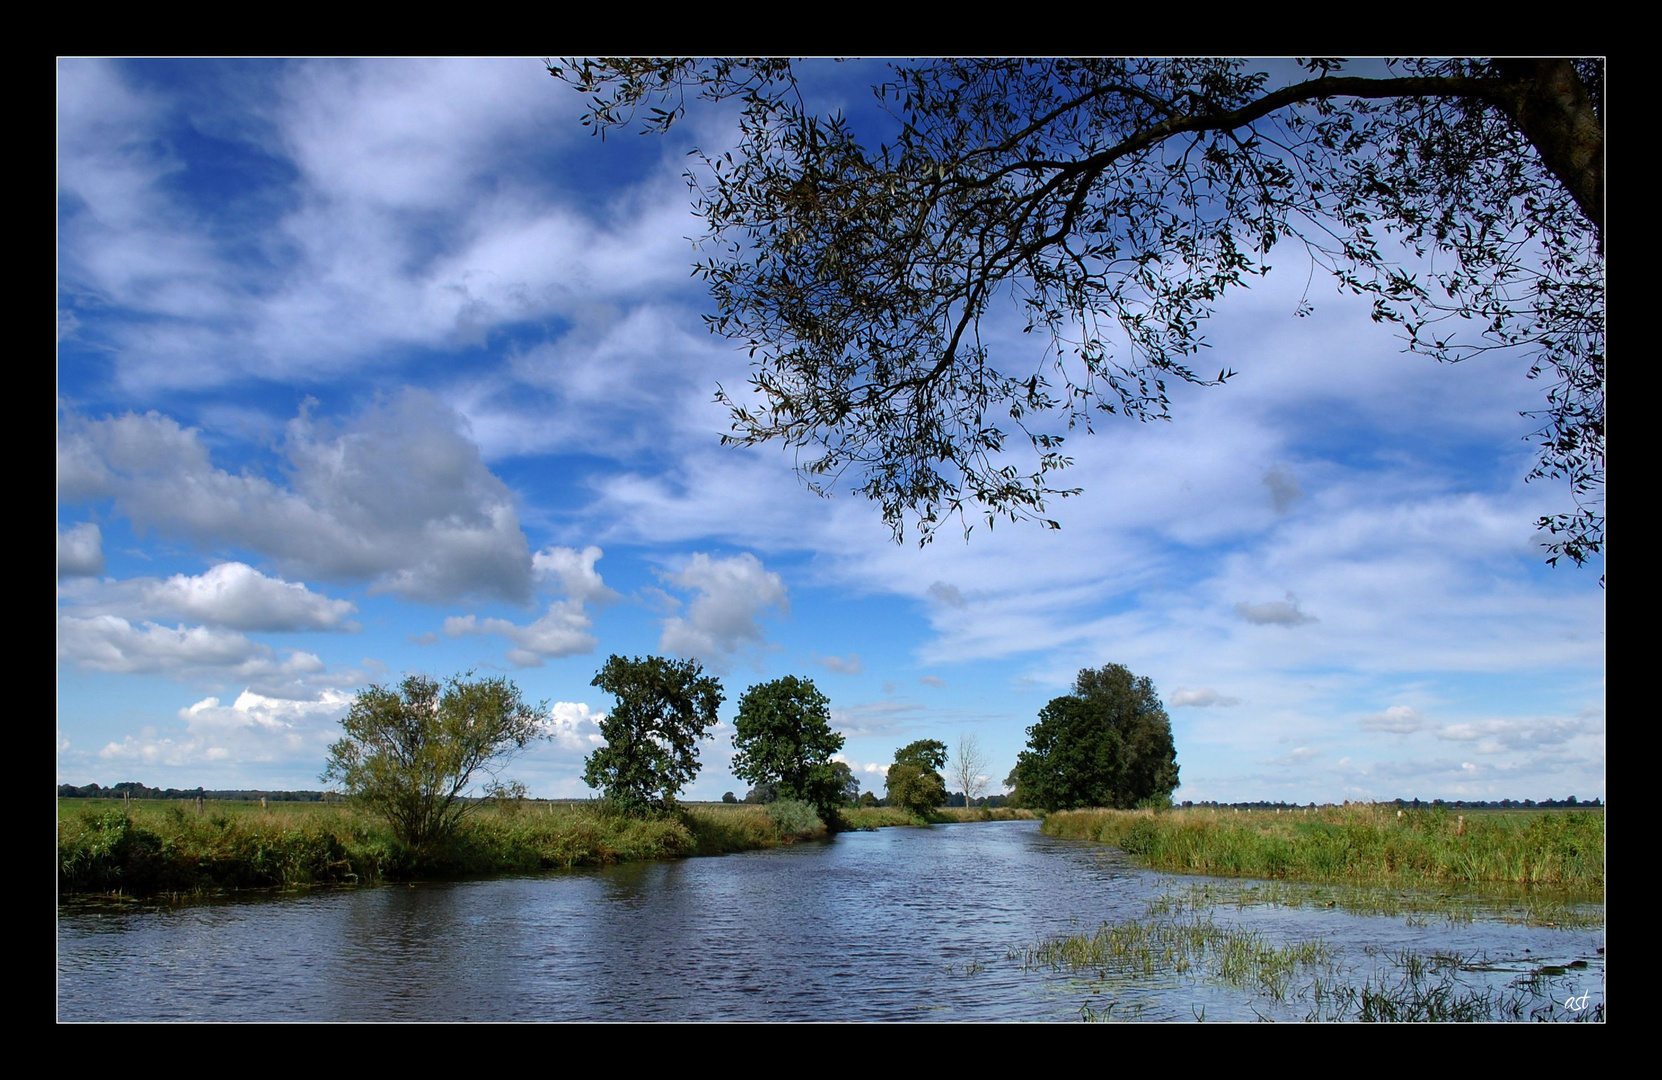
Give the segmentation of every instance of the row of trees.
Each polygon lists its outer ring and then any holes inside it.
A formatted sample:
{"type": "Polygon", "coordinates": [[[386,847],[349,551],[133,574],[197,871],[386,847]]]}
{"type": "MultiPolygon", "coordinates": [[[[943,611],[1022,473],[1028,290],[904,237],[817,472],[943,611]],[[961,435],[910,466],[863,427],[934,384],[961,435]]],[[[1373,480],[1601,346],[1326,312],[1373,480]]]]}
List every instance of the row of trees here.
{"type": "MultiPolygon", "coordinates": [[[[632,813],[666,808],[699,771],[697,744],[717,722],[716,710],[724,699],[720,684],[695,661],[652,657],[628,659],[613,655],[592,683],[615,696],[618,704],[599,723],[606,745],[588,756],[583,780],[632,813]]],[[[834,821],[836,809],[845,804],[851,775],[846,764],[831,759],[843,747],[844,737],[831,729],[829,699],[809,680],[790,675],[752,687],[741,697],[735,722],[733,775],[772,790],[773,797],[808,802],[826,821],[834,821]]]]}
{"type": "MultiPolygon", "coordinates": [[[[444,838],[474,805],[474,777],[484,773],[483,795],[524,796],[524,785],[500,777],[504,766],[543,734],[547,703],[529,706],[514,683],[501,677],[473,680],[470,673],[442,683],[414,674],[396,689],[374,685],[359,693],[343,724],[343,736],[331,746],[324,776],[387,817],[399,839],[416,848],[444,838]]],[[[1151,683],[1117,664],[1080,672],[1072,694],[1046,704],[1007,783],[1024,805],[1047,810],[1083,806],[1129,807],[1169,801],[1179,777],[1170,724],[1151,683]]],[[[724,696],[720,683],[695,661],[651,657],[628,659],[612,655],[592,683],[617,698],[615,706],[598,723],[606,744],[585,758],[584,781],[629,813],[665,810],[699,771],[699,743],[714,725],[724,696]]],[[[845,741],[830,725],[829,699],[810,681],[789,675],[746,690],[735,718],[733,774],[754,784],[753,797],[793,799],[809,804],[829,823],[857,796],[858,784],[846,763],[833,760],[845,741]]],[[[946,803],[947,745],[939,740],[919,740],[898,749],[886,776],[887,803],[921,815],[946,803]]],[[[954,756],[954,776],[969,802],[986,786],[986,758],[973,736],[964,737],[954,756]]]]}
{"type": "MultiPolygon", "coordinates": [[[[500,677],[475,680],[470,673],[442,683],[420,675],[408,676],[396,689],[375,685],[360,692],[342,725],[343,735],[331,747],[323,776],[386,817],[401,841],[417,849],[443,839],[477,803],[472,795],[524,796],[524,784],[500,778],[504,766],[543,735],[548,703],[528,706],[514,682],[500,677]]],[[[698,744],[715,724],[724,695],[720,683],[695,661],[651,657],[628,659],[613,655],[591,683],[616,697],[616,705],[598,722],[606,744],[585,758],[584,780],[629,813],[667,809],[700,769],[698,744]]],[[[734,774],[783,797],[809,803],[828,822],[858,788],[846,764],[830,760],[843,746],[843,737],[830,729],[829,699],[809,680],[789,676],[750,688],[741,700],[736,720],[734,774]]]]}

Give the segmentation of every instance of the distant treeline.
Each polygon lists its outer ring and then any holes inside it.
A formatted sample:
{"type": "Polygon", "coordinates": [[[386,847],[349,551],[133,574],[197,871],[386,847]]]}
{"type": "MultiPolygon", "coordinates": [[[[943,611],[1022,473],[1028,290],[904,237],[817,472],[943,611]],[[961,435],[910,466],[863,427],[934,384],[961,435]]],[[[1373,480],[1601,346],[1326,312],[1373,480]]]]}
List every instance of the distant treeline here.
{"type": "MultiPolygon", "coordinates": [[[[1571,795],[1562,800],[1550,799],[1538,801],[1530,799],[1520,800],[1509,799],[1497,800],[1442,800],[1399,799],[1383,801],[1377,805],[1393,805],[1400,809],[1446,808],[1451,809],[1514,809],[1527,808],[1558,809],[1584,807],[1589,808],[1602,808],[1602,799],[1583,801],[1571,795]]],[[[1256,801],[1225,803],[1210,801],[1185,801],[1180,804],[1184,808],[1220,809],[1287,810],[1317,807],[1317,803],[1298,804],[1282,802],[1256,801]]]]}
{"type": "Polygon", "coordinates": [[[200,788],[184,790],[172,788],[164,789],[152,788],[137,782],[122,782],[109,787],[102,787],[96,783],[80,787],[64,784],[57,787],[58,798],[128,798],[141,799],[255,801],[263,798],[273,802],[323,802],[329,797],[328,793],[311,791],[217,790],[207,790],[200,788]]]}

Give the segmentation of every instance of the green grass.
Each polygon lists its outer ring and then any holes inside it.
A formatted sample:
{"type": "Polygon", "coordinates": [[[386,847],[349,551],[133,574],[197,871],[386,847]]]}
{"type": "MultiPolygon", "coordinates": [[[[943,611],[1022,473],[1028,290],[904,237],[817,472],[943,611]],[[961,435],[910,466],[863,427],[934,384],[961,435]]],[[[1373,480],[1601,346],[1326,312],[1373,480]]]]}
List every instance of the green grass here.
{"type": "Polygon", "coordinates": [[[769,847],[823,835],[826,827],[808,807],[784,802],[770,806],[684,805],[669,814],[640,818],[618,813],[603,802],[508,802],[476,808],[448,840],[418,854],[400,845],[380,818],[347,804],[281,803],[263,809],[256,803],[211,802],[199,813],[192,802],[60,799],[58,810],[59,888],[61,893],[197,896],[250,888],[280,888],[332,883],[357,884],[431,876],[464,876],[598,865],[646,859],[710,855],[769,847]]]}
{"type": "Polygon", "coordinates": [[[1544,885],[1602,896],[1605,866],[1604,811],[1471,811],[1462,815],[1440,809],[1399,811],[1389,804],[1356,804],[1317,810],[1250,814],[1216,810],[1129,811],[1091,810],[1056,812],[1046,818],[1042,830],[1049,835],[1093,840],[1116,845],[1151,868],[1181,873],[1318,881],[1345,881],[1398,886],[1511,884],[1544,885]]]}
{"type": "Polygon", "coordinates": [[[1034,820],[1039,816],[1030,810],[1007,808],[986,809],[982,808],[947,807],[937,808],[924,818],[897,807],[862,807],[845,809],[840,813],[847,828],[864,830],[895,826],[925,826],[933,824],[1020,820],[1034,820]]]}

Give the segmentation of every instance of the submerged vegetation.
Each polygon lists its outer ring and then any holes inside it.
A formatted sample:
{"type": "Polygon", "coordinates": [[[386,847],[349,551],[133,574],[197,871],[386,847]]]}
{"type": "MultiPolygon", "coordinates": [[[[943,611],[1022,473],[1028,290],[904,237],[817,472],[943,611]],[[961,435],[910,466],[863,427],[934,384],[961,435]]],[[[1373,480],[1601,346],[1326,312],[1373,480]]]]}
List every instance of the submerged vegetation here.
{"type": "Polygon", "coordinates": [[[348,884],[590,866],[645,859],[711,855],[776,846],[823,835],[826,826],[807,805],[786,800],[765,806],[683,805],[658,815],[630,814],[603,800],[563,803],[502,799],[486,801],[440,842],[418,850],[402,842],[381,816],[347,804],[287,804],[265,808],[255,804],[215,803],[199,812],[185,804],[107,801],[60,803],[58,830],[59,891],[67,893],[194,896],[235,890],[337,883],[348,884]]]}
{"type": "Polygon", "coordinates": [[[1605,865],[1605,832],[1603,811],[1450,813],[1443,809],[1401,810],[1388,804],[1364,804],[1279,814],[1244,814],[1212,810],[1132,811],[1092,810],[1053,813],[1042,826],[1048,835],[1113,843],[1150,868],[1183,873],[1400,885],[1542,885],[1602,895],[1605,865]]]}
{"type": "MultiPolygon", "coordinates": [[[[1204,1021],[1208,1001],[1225,1004],[1204,987],[1225,987],[1251,995],[1248,1007],[1257,1018],[1377,1022],[1604,1021],[1604,1002],[1587,993],[1566,993],[1562,976],[1579,976],[1593,966],[1585,959],[1527,965],[1520,971],[1516,961],[1495,963],[1476,955],[1367,947],[1358,955],[1344,952],[1322,937],[1276,942],[1259,930],[1219,922],[1215,917],[1227,904],[1248,902],[1239,891],[1177,885],[1147,903],[1144,918],[1100,925],[1095,931],[1048,937],[1007,955],[1024,970],[1061,973],[1084,998],[1079,1013],[1087,1021],[1140,1018],[1147,987],[1182,985],[1193,990],[1192,1017],[1204,1021]]],[[[1282,888],[1268,903],[1299,902],[1298,894],[1282,888]]]]}

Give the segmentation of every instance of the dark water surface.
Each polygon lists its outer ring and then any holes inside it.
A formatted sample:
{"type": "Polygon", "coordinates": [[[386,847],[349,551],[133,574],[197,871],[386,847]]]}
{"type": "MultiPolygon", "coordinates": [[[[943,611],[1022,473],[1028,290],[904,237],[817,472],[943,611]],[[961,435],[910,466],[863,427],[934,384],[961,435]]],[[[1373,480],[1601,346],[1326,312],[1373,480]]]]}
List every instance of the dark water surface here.
{"type": "MultiPolygon", "coordinates": [[[[1136,870],[1114,848],[1042,836],[1033,821],[883,829],[770,851],[480,881],[310,892],[174,908],[59,907],[57,997],[60,1020],[859,1021],[1078,1020],[1084,1007],[1119,1019],[1303,1019],[1311,1004],[1192,975],[1166,973],[1108,980],[1026,969],[1011,955],[1043,938],[1146,917],[1150,900],[1193,882],[1136,870]]],[[[1416,920],[1306,907],[1220,907],[1210,917],[1257,930],[1269,941],[1327,940],[1358,985],[1395,949],[1483,958],[1498,970],[1464,978],[1504,988],[1546,964],[1586,963],[1535,989],[1549,1007],[1583,991],[1604,1002],[1603,930],[1536,929],[1485,920],[1417,925],[1416,920]]]]}

